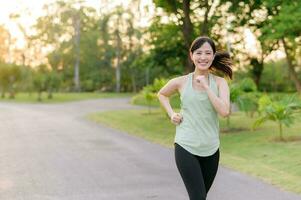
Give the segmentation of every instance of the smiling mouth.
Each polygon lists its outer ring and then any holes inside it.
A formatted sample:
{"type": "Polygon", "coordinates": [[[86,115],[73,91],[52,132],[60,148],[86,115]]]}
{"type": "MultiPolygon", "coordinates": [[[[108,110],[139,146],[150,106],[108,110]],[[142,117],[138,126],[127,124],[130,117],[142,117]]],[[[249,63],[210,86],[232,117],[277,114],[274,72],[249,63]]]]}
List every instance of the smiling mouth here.
{"type": "Polygon", "coordinates": [[[207,62],[196,62],[199,64],[203,65],[207,65],[209,63],[207,62]]]}

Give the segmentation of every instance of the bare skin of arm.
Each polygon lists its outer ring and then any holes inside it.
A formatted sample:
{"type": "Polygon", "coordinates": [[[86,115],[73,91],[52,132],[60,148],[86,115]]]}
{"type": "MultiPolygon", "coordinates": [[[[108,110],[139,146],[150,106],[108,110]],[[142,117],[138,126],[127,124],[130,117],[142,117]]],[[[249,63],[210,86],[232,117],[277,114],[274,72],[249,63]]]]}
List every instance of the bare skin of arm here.
{"type": "Polygon", "coordinates": [[[165,109],[171,120],[171,122],[177,125],[181,123],[183,118],[181,114],[179,113],[174,112],[174,111],[170,104],[169,97],[174,94],[181,91],[183,83],[186,77],[185,76],[181,76],[170,80],[165,86],[161,88],[157,95],[160,102],[164,109],[165,109]]]}

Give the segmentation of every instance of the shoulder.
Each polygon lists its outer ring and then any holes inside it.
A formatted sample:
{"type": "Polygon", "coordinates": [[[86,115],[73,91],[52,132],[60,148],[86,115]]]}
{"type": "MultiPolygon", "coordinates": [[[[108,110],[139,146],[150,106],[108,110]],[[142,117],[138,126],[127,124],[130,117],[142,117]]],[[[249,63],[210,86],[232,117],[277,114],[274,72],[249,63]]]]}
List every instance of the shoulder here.
{"type": "Polygon", "coordinates": [[[181,76],[179,76],[171,79],[169,82],[180,87],[185,83],[187,79],[189,74],[181,76]]]}
{"type": "Polygon", "coordinates": [[[214,79],[215,79],[216,82],[218,86],[224,85],[228,85],[227,80],[225,78],[212,74],[214,79]]]}

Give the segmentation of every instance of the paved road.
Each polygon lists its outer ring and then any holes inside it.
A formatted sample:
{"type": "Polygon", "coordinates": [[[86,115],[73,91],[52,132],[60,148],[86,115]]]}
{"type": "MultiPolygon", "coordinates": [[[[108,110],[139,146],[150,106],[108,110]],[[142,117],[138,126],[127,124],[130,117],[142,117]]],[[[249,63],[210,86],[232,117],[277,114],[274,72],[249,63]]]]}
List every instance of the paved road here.
{"type": "MultiPolygon", "coordinates": [[[[133,107],[127,103],[128,99],[105,99],[50,105],[42,105],[22,104],[0,103],[0,200],[144,200],[188,200],[184,186],[176,169],[172,150],[103,126],[88,121],[83,117],[88,113],[116,109],[128,109],[133,107]]],[[[220,166],[215,182],[208,196],[208,200],[301,200],[301,196],[283,191],[250,177],[220,166]]]]}

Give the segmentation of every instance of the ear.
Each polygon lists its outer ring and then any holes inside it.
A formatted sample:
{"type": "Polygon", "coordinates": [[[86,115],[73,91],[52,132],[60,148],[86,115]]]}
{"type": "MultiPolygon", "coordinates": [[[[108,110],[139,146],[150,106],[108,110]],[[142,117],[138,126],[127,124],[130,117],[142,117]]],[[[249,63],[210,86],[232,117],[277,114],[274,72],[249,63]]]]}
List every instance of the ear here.
{"type": "Polygon", "coordinates": [[[190,59],[193,60],[192,57],[192,52],[189,51],[190,59]]]}

